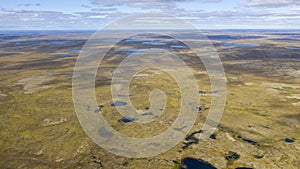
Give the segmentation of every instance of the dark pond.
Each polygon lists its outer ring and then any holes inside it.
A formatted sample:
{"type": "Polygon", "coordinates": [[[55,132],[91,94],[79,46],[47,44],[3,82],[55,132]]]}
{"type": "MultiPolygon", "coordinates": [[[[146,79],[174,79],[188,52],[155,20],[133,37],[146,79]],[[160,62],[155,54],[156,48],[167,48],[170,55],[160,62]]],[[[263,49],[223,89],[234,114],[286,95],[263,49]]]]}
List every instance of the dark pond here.
{"type": "Polygon", "coordinates": [[[125,42],[136,42],[134,43],[139,42],[147,42],[149,40],[139,39],[126,39],[125,42]]]}
{"type": "Polygon", "coordinates": [[[285,137],[285,142],[290,143],[296,142],[295,141],[294,139],[286,138],[285,137]]]}
{"type": "Polygon", "coordinates": [[[231,43],[226,43],[224,44],[223,45],[223,46],[228,47],[234,47],[247,48],[254,47],[257,45],[255,44],[245,44],[231,43]]]}
{"type": "Polygon", "coordinates": [[[64,57],[68,57],[72,55],[68,54],[57,54],[57,56],[64,57]]]}
{"type": "Polygon", "coordinates": [[[242,140],[249,143],[253,145],[257,145],[257,142],[249,139],[242,138],[242,140]]]}
{"type": "Polygon", "coordinates": [[[181,147],[184,149],[187,149],[190,145],[197,144],[198,144],[200,140],[195,136],[197,133],[201,133],[205,132],[202,130],[198,130],[200,131],[196,131],[192,133],[185,138],[186,142],[182,143],[185,144],[181,147]]]}
{"type": "Polygon", "coordinates": [[[242,140],[249,143],[253,145],[257,145],[257,142],[249,139],[242,138],[242,140]]]}
{"type": "Polygon", "coordinates": [[[147,49],[141,49],[133,48],[131,49],[115,49],[115,52],[126,52],[128,54],[140,54],[144,53],[147,49]]]}
{"type": "Polygon", "coordinates": [[[218,39],[215,41],[224,42],[229,42],[231,40],[227,39],[218,39]]]}
{"type": "Polygon", "coordinates": [[[145,52],[142,50],[129,50],[125,53],[130,54],[143,54],[145,52]]]}
{"type": "Polygon", "coordinates": [[[180,49],[188,49],[188,47],[186,46],[174,45],[175,46],[170,46],[171,48],[180,49]]]}
{"type": "Polygon", "coordinates": [[[211,134],[210,137],[212,139],[216,139],[216,135],[215,134],[211,134]]]}
{"type": "Polygon", "coordinates": [[[165,45],[168,43],[162,42],[154,41],[151,41],[147,42],[142,42],[142,44],[155,45],[165,45]]]}
{"type": "Polygon", "coordinates": [[[19,45],[24,44],[21,42],[16,42],[15,44],[16,46],[19,45]]]}
{"type": "Polygon", "coordinates": [[[184,158],[181,163],[180,165],[180,169],[215,169],[217,168],[208,163],[202,160],[198,160],[193,158],[184,158]]]}
{"type": "Polygon", "coordinates": [[[138,119],[126,117],[124,117],[120,119],[119,118],[118,122],[122,122],[127,123],[136,121],[138,119]]]}
{"type": "Polygon", "coordinates": [[[78,50],[74,49],[76,50],[69,50],[69,52],[74,53],[79,53],[83,51],[84,50],[78,50]]]}
{"type": "Polygon", "coordinates": [[[239,135],[240,136],[236,136],[246,142],[251,144],[254,145],[258,145],[258,143],[257,142],[250,139],[244,138],[243,137],[239,135]]]}
{"type": "Polygon", "coordinates": [[[125,102],[118,101],[110,105],[113,106],[115,107],[116,106],[124,106],[128,104],[125,102]]]}
{"type": "Polygon", "coordinates": [[[74,41],[72,40],[55,40],[48,42],[51,44],[64,44],[69,43],[74,41]]]}

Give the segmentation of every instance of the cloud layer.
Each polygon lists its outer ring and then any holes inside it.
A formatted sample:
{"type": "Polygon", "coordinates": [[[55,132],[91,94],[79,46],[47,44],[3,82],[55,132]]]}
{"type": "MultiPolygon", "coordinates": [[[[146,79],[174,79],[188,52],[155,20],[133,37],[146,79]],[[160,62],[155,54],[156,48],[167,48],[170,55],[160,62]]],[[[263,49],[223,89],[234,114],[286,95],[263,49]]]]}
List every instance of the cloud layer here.
{"type": "Polygon", "coordinates": [[[28,3],[24,4],[19,4],[19,6],[23,6],[27,7],[32,6],[41,6],[40,3],[28,3]]]}
{"type": "MultiPolygon", "coordinates": [[[[37,10],[34,8],[36,10],[28,10],[26,6],[11,8],[2,8],[0,12],[0,29],[4,30],[11,29],[97,29],[115,19],[128,15],[141,12],[161,12],[171,14],[187,20],[200,28],[231,28],[229,29],[239,28],[300,28],[300,12],[299,8],[291,8],[300,5],[300,1],[292,0],[283,0],[274,2],[270,0],[242,0],[236,3],[236,6],[227,7],[222,9],[188,9],[179,4],[185,3],[187,4],[192,2],[192,0],[106,0],[91,0],[91,4],[82,4],[78,6],[85,10],[70,12],[47,10],[37,10]],[[285,7],[290,6],[291,10],[276,10],[282,6],[285,7]],[[274,7],[277,7],[275,11],[274,7]],[[252,8],[244,8],[248,7],[252,8]]],[[[196,0],[196,3],[201,7],[201,3],[216,3],[216,6],[224,5],[225,0],[222,3],[221,0],[196,0]]],[[[41,8],[44,5],[40,4],[41,8]]]]}
{"type": "Polygon", "coordinates": [[[277,7],[275,8],[279,7],[290,6],[296,5],[295,6],[299,5],[300,7],[300,0],[248,0],[240,4],[244,5],[242,6],[253,7],[267,7],[272,8],[277,7]]]}

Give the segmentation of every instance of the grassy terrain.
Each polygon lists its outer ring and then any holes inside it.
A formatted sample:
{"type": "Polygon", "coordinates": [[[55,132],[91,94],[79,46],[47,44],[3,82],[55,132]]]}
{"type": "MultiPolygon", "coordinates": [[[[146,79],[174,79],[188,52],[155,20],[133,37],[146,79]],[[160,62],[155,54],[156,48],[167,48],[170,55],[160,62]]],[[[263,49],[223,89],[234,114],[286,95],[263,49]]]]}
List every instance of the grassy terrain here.
{"type": "MultiPolygon", "coordinates": [[[[120,168],[156,168],[160,169],[179,168],[181,160],[187,157],[204,160],[217,168],[235,168],[240,167],[263,168],[300,168],[300,163],[298,157],[300,150],[300,118],[299,114],[300,102],[300,80],[299,76],[300,60],[299,52],[283,48],[294,45],[287,42],[272,40],[273,36],[269,35],[259,39],[240,39],[233,42],[244,43],[254,42],[263,44],[251,48],[225,47],[218,42],[214,43],[223,62],[227,79],[227,99],[224,113],[218,128],[215,132],[215,138],[211,138],[204,142],[196,142],[186,139],[172,149],[165,153],[153,158],[130,159],[118,156],[107,152],[93,143],[80,126],[73,106],[72,93],[72,77],[73,69],[78,53],[70,53],[70,57],[59,57],[58,53],[67,53],[72,49],[80,49],[90,34],[59,35],[34,37],[20,37],[9,42],[1,42],[0,77],[0,168],[120,168]],[[67,39],[76,41],[58,45],[49,45],[49,40],[67,39]],[[37,39],[42,41],[38,43],[25,42],[29,39],[37,39]],[[17,47],[12,44],[18,41],[24,41],[23,45],[17,47]],[[294,139],[292,143],[285,142],[285,138],[294,139]],[[237,153],[239,158],[228,158],[237,153]],[[185,148],[186,143],[192,143],[185,148]]],[[[164,112],[160,118],[150,124],[130,123],[123,123],[119,121],[122,117],[112,105],[110,85],[112,71],[124,56],[120,53],[108,53],[103,65],[107,69],[99,70],[96,82],[96,96],[98,104],[104,106],[101,112],[109,123],[120,133],[133,137],[147,137],[159,134],[170,126],[177,116],[180,103],[180,91],[174,79],[166,73],[153,70],[146,70],[140,73],[149,76],[138,76],[132,80],[130,89],[132,104],[141,111],[150,106],[148,98],[150,91],[156,88],[166,91],[168,103],[164,112]]],[[[192,53],[184,50],[175,50],[192,68],[200,89],[206,94],[199,94],[201,110],[198,115],[196,122],[190,134],[197,132],[193,136],[197,137],[210,108],[211,94],[209,79],[201,62],[197,61],[192,53]]],[[[120,43],[118,47],[126,47],[127,43],[120,43]]],[[[136,47],[142,47],[138,44],[132,44],[136,47]]]]}

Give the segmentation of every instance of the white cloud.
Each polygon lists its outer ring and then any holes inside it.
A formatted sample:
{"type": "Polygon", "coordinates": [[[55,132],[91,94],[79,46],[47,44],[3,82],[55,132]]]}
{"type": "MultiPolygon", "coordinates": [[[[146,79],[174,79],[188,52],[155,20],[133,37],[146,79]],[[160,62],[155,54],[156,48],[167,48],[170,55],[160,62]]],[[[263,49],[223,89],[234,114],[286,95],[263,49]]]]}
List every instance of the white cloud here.
{"type": "Polygon", "coordinates": [[[117,8],[92,8],[91,11],[97,11],[101,12],[112,11],[116,11],[119,9],[117,8]]]}
{"type": "Polygon", "coordinates": [[[13,12],[17,13],[20,12],[24,12],[25,10],[24,9],[16,8],[2,8],[2,11],[5,12],[13,12]]]}
{"type": "Polygon", "coordinates": [[[41,4],[39,3],[27,3],[25,4],[19,4],[19,6],[23,6],[27,7],[34,6],[41,6],[41,4]]]}
{"type": "Polygon", "coordinates": [[[221,0],[201,0],[201,2],[206,3],[217,3],[223,1],[221,0]]]}
{"type": "Polygon", "coordinates": [[[282,7],[287,6],[300,5],[300,0],[248,0],[241,3],[242,6],[253,7],[267,7],[271,8],[282,7]]]}
{"type": "MultiPolygon", "coordinates": [[[[219,28],[218,25],[227,28],[248,28],[258,28],[269,27],[278,28],[278,27],[283,28],[287,27],[300,28],[299,12],[300,12],[299,8],[295,7],[289,11],[285,10],[258,9],[256,8],[244,8],[240,10],[233,9],[213,11],[199,10],[185,10],[175,3],[165,0],[160,1],[161,4],[154,4],[150,5],[150,2],[145,0],[130,0],[130,4],[127,4],[127,6],[142,8],[143,9],[149,4],[151,10],[171,14],[187,20],[198,26],[199,24],[199,28],[219,28]]],[[[100,0],[94,0],[92,1],[105,2],[106,5],[96,5],[90,6],[90,12],[75,12],[68,14],[58,11],[27,10],[19,8],[3,8],[0,12],[0,29],[79,29],[96,29],[106,24],[115,19],[131,14],[135,13],[135,11],[118,10],[123,7],[115,6],[122,0],[100,0]],[[110,6],[107,4],[115,4],[110,6]]],[[[219,0],[200,0],[203,2],[216,2],[219,0]]],[[[190,1],[188,0],[178,0],[175,2],[186,1],[190,1]]],[[[129,0],[123,0],[122,2],[129,2],[129,0]]],[[[253,2],[257,0],[250,0],[253,2]]],[[[144,11],[150,11],[148,10],[141,10],[144,11]]]]}
{"type": "Polygon", "coordinates": [[[81,5],[81,7],[86,8],[92,8],[92,6],[88,5],[81,5]]]}
{"type": "Polygon", "coordinates": [[[89,16],[86,18],[93,18],[91,19],[98,18],[99,19],[100,17],[100,19],[108,17],[105,15],[99,15],[97,16],[89,16]]]}
{"type": "Polygon", "coordinates": [[[125,5],[130,7],[134,7],[144,9],[167,9],[171,10],[178,7],[177,6],[176,3],[181,2],[190,2],[209,3],[217,3],[223,1],[221,0],[91,0],[92,4],[96,5],[105,6],[118,6],[125,5]]]}

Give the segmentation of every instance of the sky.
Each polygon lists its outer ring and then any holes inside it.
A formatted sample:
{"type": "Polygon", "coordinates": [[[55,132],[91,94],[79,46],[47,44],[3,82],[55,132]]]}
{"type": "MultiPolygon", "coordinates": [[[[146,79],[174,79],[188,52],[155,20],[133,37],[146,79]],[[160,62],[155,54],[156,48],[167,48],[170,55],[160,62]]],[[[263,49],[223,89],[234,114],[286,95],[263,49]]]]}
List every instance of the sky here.
{"type": "Polygon", "coordinates": [[[196,27],[200,29],[300,29],[300,0],[74,0],[70,1],[62,0],[0,0],[0,30],[96,30],[115,20],[129,15],[143,13],[154,12],[170,14],[190,22],[196,27]]]}

